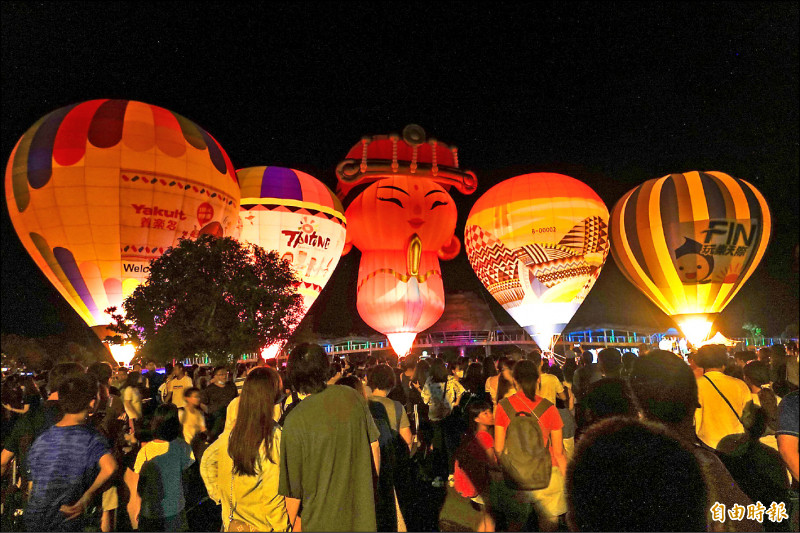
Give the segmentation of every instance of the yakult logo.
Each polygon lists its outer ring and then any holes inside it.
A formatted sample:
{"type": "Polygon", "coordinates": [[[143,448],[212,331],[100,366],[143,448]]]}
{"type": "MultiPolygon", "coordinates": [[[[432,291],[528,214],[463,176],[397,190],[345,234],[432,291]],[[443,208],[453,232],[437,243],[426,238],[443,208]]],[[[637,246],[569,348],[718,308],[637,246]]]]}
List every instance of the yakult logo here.
{"type": "Polygon", "coordinates": [[[186,214],[181,210],[176,209],[172,210],[168,210],[160,208],[157,206],[149,207],[144,204],[131,204],[137,214],[159,217],[170,218],[181,220],[186,220],[187,218],[186,214]]]}

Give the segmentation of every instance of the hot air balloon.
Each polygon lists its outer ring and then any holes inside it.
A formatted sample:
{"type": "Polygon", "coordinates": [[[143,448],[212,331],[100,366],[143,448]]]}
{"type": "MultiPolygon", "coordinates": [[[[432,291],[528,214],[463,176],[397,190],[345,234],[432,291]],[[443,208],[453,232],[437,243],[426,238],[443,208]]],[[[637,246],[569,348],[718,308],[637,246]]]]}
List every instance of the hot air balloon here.
{"type": "Polygon", "coordinates": [[[193,238],[202,233],[235,236],[238,221],[239,189],[234,169],[224,150],[211,135],[186,118],[160,107],[135,101],[99,99],[63,107],[41,118],[20,138],[9,159],[6,174],[6,197],[11,219],[18,236],[36,264],[87,324],[100,330],[112,320],[104,311],[109,306],[118,306],[148,276],[149,262],[183,238],[193,238]]]}
{"type": "Polygon", "coordinates": [[[361,251],[357,288],[357,306],[359,314],[369,326],[386,335],[394,351],[401,357],[408,352],[417,334],[434,324],[442,314],[445,301],[439,260],[453,259],[460,252],[460,242],[454,233],[458,211],[448,191],[452,185],[463,194],[471,194],[478,187],[474,173],[459,169],[456,149],[432,139],[426,139],[424,130],[417,125],[405,127],[402,137],[396,134],[365,137],[351,149],[347,156],[337,167],[338,186],[337,193],[343,202],[349,226],[344,254],[354,245],[361,251]]]}
{"type": "Polygon", "coordinates": [[[465,248],[474,271],[490,293],[533,338],[543,350],[549,350],[592,288],[608,255],[608,210],[596,193],[584,183],[565,175],[552,173],[534,173],[519,176],[506,180],[489,189],[474,205],[467,220],[465,231],[465,248]]]}
{"type": "MultiPolygon", "coordinates": [[[[297,290],[303,298],[303,317],[307,313],[328,281],[339,262],[345,242],[346,232],[346,221],[341,202],[329,188],[309,174],[288,168],[260,166],[242,169],[237,172],[241,191],[241,227],[240,240],[258,245],[267,250],[273,250],[291,263],[300,281],[297,290]]],[[[275,345],[267,348],[262,354],[266,359],[275,355],[282,345],[275,345]]]]}
{"type": "Polygon", "coordinates": [[[668,315],[672,316],[692,344],[697,345],[709,336],[715,315],[722,311],[754,271],[764,254],[771,232],[771,218],[765,199],[757,189],[749,183],[720,172],[692,172],[673,174],[648,181],[626,193],[617,203],[612,212],[611,242],[614,258],[626,277],[668,315]]]}

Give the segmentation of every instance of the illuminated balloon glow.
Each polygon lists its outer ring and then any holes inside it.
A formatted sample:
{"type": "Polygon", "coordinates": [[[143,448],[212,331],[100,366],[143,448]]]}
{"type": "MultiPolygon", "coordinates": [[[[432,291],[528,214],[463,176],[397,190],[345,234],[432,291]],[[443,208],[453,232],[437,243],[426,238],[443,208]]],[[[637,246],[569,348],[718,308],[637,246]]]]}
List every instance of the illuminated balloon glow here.
{"type": "Polygon", "coordinates": [[[543,350],[549,350],[592,288],[608,255],[609,247],[607,231],[609,215],[606,206],[593,190],[581,182],[568,176],[551,173],[535,173],[514,177],[494,186],[475,203],[468,218],[465,230],[465,248],[472,267],[485,287],[522,328],[529,333],[543,350]]]}
{"type": "Polygon", "coordinates": [[[454,258],[460,252],[460,242],[455,235],[457,209],[448,191],[451,185],[464,194],[471,194],[477,188],[477,180],[473,173],[458,168],[457,150],[433,139],[425,140],[425,132],[419,126],[408,126],[401,137],[395,134],[366,137],[349,152],[346,159],[337,168],[339,183],[337,192],[346,208],[345,212],[349,224],[344,254],[354,245],[361,251],[357,288],[357,308],[360,315],[369,326],[386,335],[394,351],[401,357],[408,352],[417,334],[431,326],[441,317],[445,304],[440,261],[454,258]]]}
{"type": "Polygon", "coordinates": [[[211,135],[179,114],[145,103],[123,100],[94,100],[58,109],[39,120],[20,138],[7,163],[5,190],[10,217],[20,240],[42,272],[89,326],[107,325],[111,320],[104,310],[110,306],[120,307],[124,298],[148,277],[149,262],[183,238],[194,238],[203,233],[235,236],[238,221],[239,189],[235,172],[224,150],[211,135]]]}
{"type": "MultiPolygon", "coordinates": [[[[241,191],[241,227],[240,240],[260,246],[268,251],[275,250],[280,258],[289,261],[300,281],[296,288],[303,299],[303,317],[307,313],[330,278],[340,259],[346,238],[346,221],[341,202],[329,188],[307,173],[286,168],[261,166],[242,169],[237,172],[241,191]]],[[[274,358],[285,343],[264,348],[261,354],[264,359],[274,358]]]]}
{"type": "Polygon", "coordinates": [[[674,318],[690,342],[697,346],[709,335],[714,318],[729,303],[753,272],[765,253],[771,230],[771,217],[766,201],[759,191],[749,183],[720,172],[692,172],[673,174],[648,181],[626,193],[617,203],[612,212],[612,253],[621,270],[631,282],[667,314],[674,318]]]}

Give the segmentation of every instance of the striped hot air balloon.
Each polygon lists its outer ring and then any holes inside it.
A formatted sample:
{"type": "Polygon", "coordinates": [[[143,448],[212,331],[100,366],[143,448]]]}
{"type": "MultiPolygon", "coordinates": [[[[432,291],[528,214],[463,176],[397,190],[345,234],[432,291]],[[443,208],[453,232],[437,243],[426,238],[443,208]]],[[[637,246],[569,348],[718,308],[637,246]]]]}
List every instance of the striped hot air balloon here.
{"type": "Polygon", "coordinates": [[[234,168],[224,150],[211,135],[184,117],[163,108],[137,101],[98,99],[61,108],[40,119],[20,138],[7,163],[5,191],[10,217],[20,240],[41,270],[75,310],[103,338],[101,326],[111,322],[104,309],[119,305],[148,276],[150,261],[183,238],[193,238],[202,233],[235,236],[238,222],[239,190],[234,168]]]}
{"type": "Polygon", "coordinates": [[[612,212],[611,221],[612,255],[626,277],[667,314],[675,319],[691,343],[696,344],[708,337],[715,315],[724,309],[757,267],[765,252],[771,231],[771,217],[765,198],[752,184],[720,172],[703,172],[693,171],[650,180],[626,193],[617,203],[612,212]]]}

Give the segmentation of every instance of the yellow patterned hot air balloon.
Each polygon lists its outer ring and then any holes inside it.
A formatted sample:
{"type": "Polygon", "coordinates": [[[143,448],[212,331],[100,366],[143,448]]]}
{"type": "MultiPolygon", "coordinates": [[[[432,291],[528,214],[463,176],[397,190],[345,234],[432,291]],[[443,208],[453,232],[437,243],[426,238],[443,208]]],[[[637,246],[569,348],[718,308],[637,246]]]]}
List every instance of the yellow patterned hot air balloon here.
{"type": "Polygon", "coordinates": [[[514,177],[494,186],[475,203],[468,218],[465,230],[465,248],[472,267],[489,292],[534,339],[542,349],[549,350],[592,288],[608,255],[609,246],[607,232],[609,215],[606,206],[590,187],[572,177],[553,173],[535,173],[514,177]]]}
{"type": "Polygon", "coordinates": [[[771,217],[766,201],[760,192],[749,183],[720,172],[701,172],[693,171],[649,180],[624,195],[613,209],[611,227],[612,252],[619,267],[629,280],[666,313],[674,318],[692,344],[699,344],[709,335],[715,315],[724,309],[753,272],[765,253],[771,230],[771,217]]]}
{"type": "Polygon", "coordinates": [[[119,305],[148,276],[149,262],[183,238],[193,238],[203,232],[236,237],[240,194],[235,172],[224,150],[210,134],[180,115],[153,105],[129,100],[94,100],[58,109],[39,120],[20,138],[11,155],[6,170],[6,198],[13,226],[29,254],[60,293],[90,326],[103,326],[111,321],[104,309],[119,305]]]}

